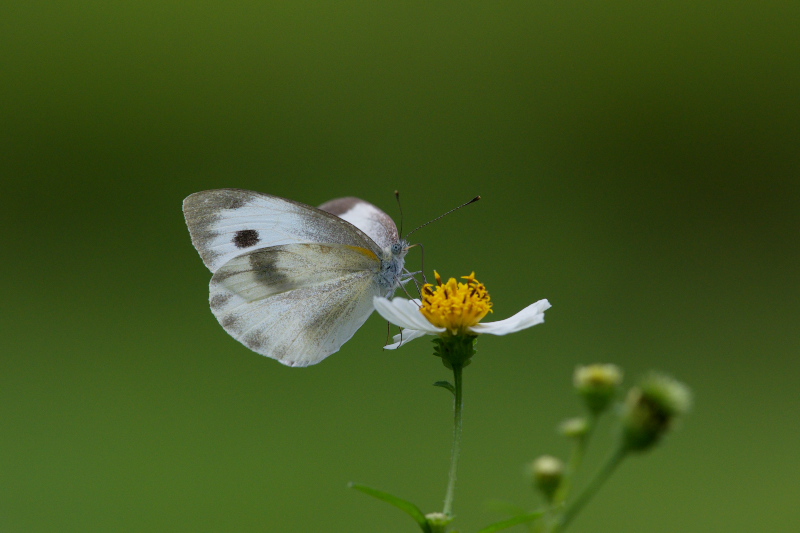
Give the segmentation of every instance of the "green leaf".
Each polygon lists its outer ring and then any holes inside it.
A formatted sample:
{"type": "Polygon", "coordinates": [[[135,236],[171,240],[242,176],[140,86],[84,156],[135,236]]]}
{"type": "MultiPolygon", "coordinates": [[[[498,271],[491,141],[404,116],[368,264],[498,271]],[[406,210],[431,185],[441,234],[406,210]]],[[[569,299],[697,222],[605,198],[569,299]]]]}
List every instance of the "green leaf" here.
{"type": "Polygon", "coordinates": [[[448,381],[438,381],[433,384],[433,386],[434,386],[443,388],[449,390],[455,397],[455,388],[453,384],[448,381]]]}
{"type": "Polygon", "coordinates": [[[543,515],[544,512],[538,511],[514,517],[510,519],[495,523],[478,531],[478,533],[492,533],[518,525],[527,523],[535,520],[539,518],[543,515]]]}
{"type": "Polygon", "coordinates": [[[413,519],[417,522],[421,529],[425,533],[431,533],[430,527],[424,514],[417,506],[412,503],[382,491],[361,484],[350,482],[348,486],[390,504],[407,513],[413,519]]]}

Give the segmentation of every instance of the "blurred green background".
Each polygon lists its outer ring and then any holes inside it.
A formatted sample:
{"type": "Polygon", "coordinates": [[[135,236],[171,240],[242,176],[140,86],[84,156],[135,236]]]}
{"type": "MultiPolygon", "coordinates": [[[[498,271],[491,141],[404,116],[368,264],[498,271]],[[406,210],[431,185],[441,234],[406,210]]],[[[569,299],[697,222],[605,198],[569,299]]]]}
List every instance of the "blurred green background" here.
{"type": "MultiPolygon", "coordinates": [[[[292,369],[252,353],[225,334],[207,308],[208,273],[190,243],[180,209],[182,198],[198,190],[226,187],[253,189],[314,204],[342,195],[362,196],[397,217],[392,190],[402,191],[407,228],[425,221],[480,193],[484,200],[415,234],[426,247],[426,268],[452,277],[476,271],[495,301],[493,320],[505,318],[541,297],[553,302],[544,325],[507,337],[484,338],[465,376],[466,425],[455,510],[464,533],[501,518],[484,507],[490,498],[537,505],[521,473],[523,464],[544,452],[565,456],[568,448],[553,428],[580,409],[569,382],[579,363],[612,362],[624,367],[628,384],[653,367],[669,372],[695,389],[696,409],[662,447],[626,463],[570,529],[576,532],[798,531],[800,318],[800,4],[796,0],[669,2],[358,2],[3,1],[0,10],[0,167],[4,245],[0,391],[0,531],[258,531],[411,532],[416,526],[395,509],[345,487],[356,480],[407,497],[429,512],[442,508],[450,445],[451,400],[431,383],[449,376],[425,340],[393,352],[381,350],[386,324],[375,315],[341,351],[314,368],[292,369]]],[[[613,439],[601,438],[587,460],[590,472],[613,439]]]]}

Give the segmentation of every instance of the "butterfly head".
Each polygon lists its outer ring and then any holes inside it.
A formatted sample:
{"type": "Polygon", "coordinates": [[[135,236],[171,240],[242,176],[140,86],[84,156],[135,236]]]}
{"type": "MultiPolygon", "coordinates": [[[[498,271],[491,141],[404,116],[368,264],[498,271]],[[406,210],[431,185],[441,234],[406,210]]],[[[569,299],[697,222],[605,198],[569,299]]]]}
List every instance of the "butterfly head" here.
{"type": "Polygon", "coordinates": [[[409,246],[408,242],[404,240],[399,240],[391,245],[390,251],[392,257],[399,257],[401,258],[405,256],[408,250],[409,246]]]}

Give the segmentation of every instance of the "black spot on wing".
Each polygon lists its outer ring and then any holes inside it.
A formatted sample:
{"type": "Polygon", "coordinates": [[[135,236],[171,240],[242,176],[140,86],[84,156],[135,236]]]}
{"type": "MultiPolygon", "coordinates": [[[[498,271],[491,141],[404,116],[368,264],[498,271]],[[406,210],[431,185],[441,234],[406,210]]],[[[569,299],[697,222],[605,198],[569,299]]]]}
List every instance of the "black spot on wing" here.
{"type": "Polygon", "coordinates": [[[275,292],[280,292],[291,287],[291,280],[285,268],[280,268],[280,259],[283,254],[291,254],[285,247],[280,246],[254,252],[249,255],[249,261],[250,267],[256,274],[256,279],[262,283],[274,288],[275,292]]]}
{"type": "Polygon", "coordinates": [[[224,210],[235,210],[245,206],[259,196],[259,193],[236,189],[220,189],[199,192],[188,196],[183,203],[184,216],[191,235],[193,244],[200,254],[205,264],[210,268],[221,254],[213,248],[212,243],[220,234],[212,228],[220,219],[224,210]]]}
{"type": "Polygon", "coordinates": [[[259,241],[259,235],[258,231],[251,229],[246,230],[241,230],[236,233],[232,241],[236,246],[240,249],[251,247],[256,245],[259,241]]]}
{"type": "Polygon", "coordinates": [[[211,298],[210,303],[210,307],[215,310],[219,309],[226,305],[229,300],[231,299],[232,295],[231,293],[217,293],[211,298]]]}
{"type": "Polygon", "coordinates": [[[267,339],[262,333],[258,331],[254,331],[247,334],[242,340],[242,341],[246,346],[255,351],[258,351],[265,347],[267,339]]]}
{"type": "Polygon", "coordinates": [[[220,321],[221,325],[229,332],[238,333],[240,330],[240,320],[238,316],[233,314],[229,314],[222,317],[220,321]]]}

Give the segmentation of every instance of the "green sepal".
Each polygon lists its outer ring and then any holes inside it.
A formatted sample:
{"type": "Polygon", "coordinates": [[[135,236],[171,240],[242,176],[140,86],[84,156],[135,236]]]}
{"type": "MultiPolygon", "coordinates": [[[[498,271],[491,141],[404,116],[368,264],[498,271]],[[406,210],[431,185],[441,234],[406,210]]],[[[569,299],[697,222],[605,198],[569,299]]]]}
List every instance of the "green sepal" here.
{"type": "Polygon", "coordinates": [[[440,357],[447,368],[452,370],[454,366],[459,366],[463,368],[469,365],[472,357],[475,353],[475,342],[478,336],[472,335],[445,335],[433,338],[434,348],[434,356],[440,357]]]}
{"type": "Polygon", "coordinates": [[[358,483],[350,482],[347,487],[355,489],[392,505],[403,511],[416,521],[423,533],[431,533],[430,526],[424,514],[417,506],[412,503],[382,491],[358,483]]]}
{"type": "Polygon", "coordinates": [[[448,390],[455,396],[456,393],[454,385],[448,381],[444,380],[446,381],[438,381],[433,384],[433,386],[438,387],[440,387],[448,390]]]}
{"type": "Polygon", "coordinates": [[[454,517],[440,512],[433,512],[426,515],[427,522],[431,533],[447,533],[448,528],[450,523],[453,521],[454,517]]]}
{"type": "Polygon", "coordinates": [[[478,533],[492,533],[518,525],[531,522],[541,517],[545,513],[538,511],[517,516],[503,521],[497,522],[478,531],[478,533]]]}

